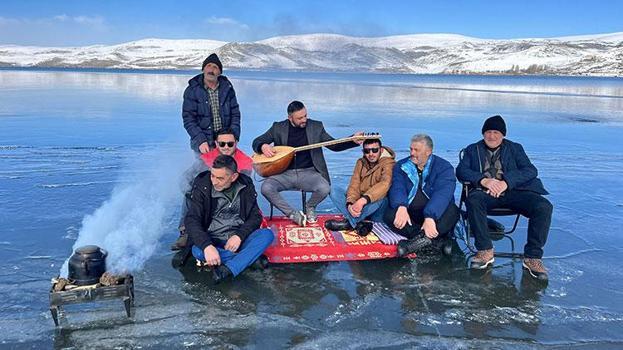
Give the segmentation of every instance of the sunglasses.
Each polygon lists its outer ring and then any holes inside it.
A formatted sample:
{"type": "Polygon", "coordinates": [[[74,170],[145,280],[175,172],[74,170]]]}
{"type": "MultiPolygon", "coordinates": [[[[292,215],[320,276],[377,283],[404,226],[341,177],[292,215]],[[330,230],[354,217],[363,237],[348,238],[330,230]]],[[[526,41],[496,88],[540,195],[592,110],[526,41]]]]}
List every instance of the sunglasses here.
{"type": "Polygon", "coordinates": [[[370,152],[375,153],[379,152],[379,148],[378,147],[376,148],[363,148],[363,153],[365,154],[369,154],[370,152]]]}
{"type": "Polygon", "coordinates": [[[233,148],[235,144],[235,142],[231,142],[232,141],[228,142],[218,142],[219,147],[223,147],[227,146],[228,147],[233,148]]]}

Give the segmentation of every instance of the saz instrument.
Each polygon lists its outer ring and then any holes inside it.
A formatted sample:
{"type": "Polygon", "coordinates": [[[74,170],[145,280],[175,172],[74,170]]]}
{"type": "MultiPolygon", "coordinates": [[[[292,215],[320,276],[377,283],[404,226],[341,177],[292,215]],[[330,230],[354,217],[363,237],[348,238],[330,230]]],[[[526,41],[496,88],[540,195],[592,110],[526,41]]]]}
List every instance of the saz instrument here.
{"type": "Polygon", "coordinates": [[[381,135],[377,133],[369,133],[367,134],[354,136],[297,147],[285,146],[274,146],[273,149],[276,154],[272,157],[267,157],[259,153],[255,153],[252,157],[254,170],[262,177],[266,177],[282,173],[288,168],[296,153],[297,152],[348,142],[371,139],[380,139],[381,135]]]}

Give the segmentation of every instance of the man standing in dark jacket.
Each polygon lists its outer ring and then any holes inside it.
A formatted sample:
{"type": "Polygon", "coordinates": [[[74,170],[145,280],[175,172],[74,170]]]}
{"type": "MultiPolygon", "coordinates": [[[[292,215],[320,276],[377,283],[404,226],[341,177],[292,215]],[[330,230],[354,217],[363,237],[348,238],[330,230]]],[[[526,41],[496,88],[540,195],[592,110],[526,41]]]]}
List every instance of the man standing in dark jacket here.
{"type": "Polygon", "coordinates": [[[220,155],[214,161],[211,171],[207,171],[198,175],[193,184],[189,211],[185,218],[185,226],[193,245],[192,250],[193,256],[202,263],[213,267],[213,277],[216,283],[228,278],[237,276],[247,267],[257,260],[275,238],[271,229],[259,229],[262,218],[257,202],[257,195],[251,178],[243,174],[238,173],[236,162],[231,156],[220,155]]]}
{"type": "Polygon", "coordinates": [[[223,74],[223,66],[217,55],[213,53],[204,60],[202,67],[203,73],[196,76],[190,80],[184,92],[184,98],[182,112],[184,126],[190,137],[191,148],[198,153],[208,153],[214,146],[216,132],[222,128],[230,128],[234,131],[236,139],[240,139],[240,130],[241,116],[235,92],[231,83],[223,74]]]}
{"type": "Polygon", "coordinates": [[[524,256],[523,267],[529,271],[532,276],[543,280],[547,280],[547,271],[541,261],[549,230],[553,208],[552,204],[541,195],[548,194],[541,181],[537,178],[538,172],[535,166],[531,163],[522,146],[505,138],[506,134],[506,124],[501,116],[497,115],[487,119],[482,128],[483,140],[470,145],[464,149],[462,158],[457,168],[457,179],[462,182],[469,182],[472,188],[469,193],[466,202],[469,226],[475,239],[475,245],[478,251],[471,263],[472,268],[483,269],[495,262],[492,243],[487,226],[487,210],[495,208],[509,208],[529,218],[527,243],[524,248],[524,256]]]}
{"type": "MultiPolygon", "coordinates": [[[[316,206],[330,194],[330,178],[321,147],[296,153],[294,158],[285,172],[268,177],[262,184],[261,191],[268,201],[275,206],[298,225],[305,226],[306,222],[315,223],[317,219],[315,211],[316,206]],[[305,212],[295,211],[279,193],[287,190],[302,190],[313,193],[306,205],[305,212]]],[[[288,119],[273,123],[272,127],[254,140],[252,146],[254,151],[268,157],[273,157],[275,153],[273,146],[286,146],[297,147],[321,142],[335,140],[325,130],[322,122],[308,119],[306,107],[299,101],[293,101],[287,106],[288,119]]],[[[340,151],[359,146],[360,142],[346,142],[326,147],[333,151],[340,151]]],[[[359,132],[354,135],[363,135],[359,132]]]]}
{"type": "Polygon", "coordinates": [[[454,193],[456,186],[456,181],[452,165],[444,159],[433,154],[433,142],[429,135],[419,134],[412,137],[410,145],[410,156],[399,161],[394,166],[392,182],[388,193],[389,203],[389,208],[385,213],[384,222],[394,230],[409,239],[398,242],[398,255],[403,256],[431,244],[433,239],[439,239],[446,238],[453,230],[459,218],[459,211],[454,201],[454,193]]]}

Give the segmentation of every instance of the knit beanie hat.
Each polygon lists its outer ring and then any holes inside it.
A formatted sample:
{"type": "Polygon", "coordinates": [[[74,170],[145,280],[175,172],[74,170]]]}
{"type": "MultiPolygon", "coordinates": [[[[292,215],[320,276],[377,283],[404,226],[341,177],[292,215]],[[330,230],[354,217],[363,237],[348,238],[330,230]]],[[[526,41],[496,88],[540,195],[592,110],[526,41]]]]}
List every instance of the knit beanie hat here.
{"type": "Polygon", "coordinates": [[[495,130],[501,132],[505,137],[506,135],[506,125],[504,120],[500,115],[496,115],[487,119],[484,123],[482,129],[482,134],[489,130],[495,130]]]}
{"type": "Polygon", "coordinates": [[[202,71],[208,63],[212,63],[218,66],[221,74],[223,71],[223,67],[221,62],[217,55],[214,53],[212,53],[204,60],[202,66],[202,71]]]}

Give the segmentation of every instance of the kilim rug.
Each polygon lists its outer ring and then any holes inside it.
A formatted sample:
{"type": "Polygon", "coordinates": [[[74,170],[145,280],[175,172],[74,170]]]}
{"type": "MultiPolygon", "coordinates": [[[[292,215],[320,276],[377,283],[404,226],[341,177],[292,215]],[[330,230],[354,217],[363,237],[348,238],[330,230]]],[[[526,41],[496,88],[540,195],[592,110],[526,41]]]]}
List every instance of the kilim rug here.
{"type": "MultiPolygon", "coordinates": [[[[403,236],[396,237],[392,236],[393,244],[384,244],[374,232],[383,227],[375,224],[373,232],[365,237],[360,237],[355,231],[331,231],[324,228],[325,221],[331,219],[342,219],[341,215],[322,214],[318,216],[318,222],[314,224],[309,224],[305,227],[300,227],[284,216],[276,216],[271,220],[267,218],[267,225],[275,235],[275,239],[264,253],[271,263],[300,263],[330,261],[365,260],[395,258],[397,250],[396,244],[403,236]]],[[[387,232],[382,232],[380,236],[387,235],[387,232]]],[[[410,258],[416,257],[413,253],[410,258]]]]}

